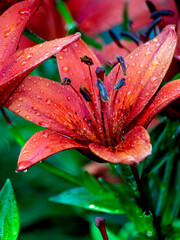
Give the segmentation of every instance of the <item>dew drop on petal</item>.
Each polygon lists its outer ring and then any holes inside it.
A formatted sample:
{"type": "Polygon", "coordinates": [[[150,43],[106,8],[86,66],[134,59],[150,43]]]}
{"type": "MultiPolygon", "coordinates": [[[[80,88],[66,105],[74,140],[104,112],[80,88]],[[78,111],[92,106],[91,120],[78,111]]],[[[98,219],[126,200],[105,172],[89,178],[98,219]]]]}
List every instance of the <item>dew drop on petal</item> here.
{"type": "Polygon", "coordinates": [[[62,71],[66,73],[70,70],[69,69],[67,66],[63,66],[65,67],[62,67],[62,71]]]}
{"type": "Polygon", "coordinates": [[[22,97],[18,97],[18,101],[23,101],[23,98],[22,97]]]}
{"type": "Polygon", "coordinates": [[[152,65],[154,66],[159,65],[159,62],[157,58],[154,58],[152,61],[152,65]]]}
{"type": "Polygon", "coordinates": [[[30,116],[29,115],[25,115],[25,119],[29,120],[30,118],[30,116]]]}
{"type": "Polygon", "coordinates": [[[43,135],[43,136],[47,138],[49,135],[49,133],[48,132],[44,132],[43,135]]]}
{"type": "Polygon", "coordinates": [[[52,103],[52,101],[48,98],[47,100],[46,98],[46,103],[47,105],[51,105],[52,103]]]}
{"type": "Polygon", "coordinates": [[[49,123],[42,121],[37,123],[39,124],[39,125],[46,128],[50,128],[51,126],[49,123]]]}
{"type": "Polygon", "coordinates": [[[145,54],[145,56],[147,56],[151,54],[150,50],[149,52],[148,50],[145,54]]]}
{"type": "Polygon", "coordinates": [[[71,99],[70,95],[69,97],[68,95],[67,100],[70,101],[71,99]]]}
{"type": "Polygon", "coordinates": [[[30,11],[30,9],[22,9],[20,10],[19,11],[20,16],[21,15],[28,14],[30,11]]]}
{"type": "Polygon", "coordinates": [[[156,81],[157,79],[157,77],[152,77],[151,80],[152,83],[156,81]]]}

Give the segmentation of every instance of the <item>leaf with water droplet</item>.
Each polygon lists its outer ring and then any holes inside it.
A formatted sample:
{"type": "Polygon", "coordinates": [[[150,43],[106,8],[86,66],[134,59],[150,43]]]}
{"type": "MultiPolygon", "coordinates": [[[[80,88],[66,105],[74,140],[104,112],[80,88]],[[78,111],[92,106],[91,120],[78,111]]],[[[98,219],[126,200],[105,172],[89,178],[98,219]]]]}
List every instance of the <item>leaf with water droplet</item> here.
{"type": "Polygon", "coordinates": [[[16,240],[19,232],[19,216],[18,209],[14,193],[11,183],[9,179],[7,179],[5,184],[0,192],[0,237],[1,240],[11,239],[12,240],[16,240]]]}

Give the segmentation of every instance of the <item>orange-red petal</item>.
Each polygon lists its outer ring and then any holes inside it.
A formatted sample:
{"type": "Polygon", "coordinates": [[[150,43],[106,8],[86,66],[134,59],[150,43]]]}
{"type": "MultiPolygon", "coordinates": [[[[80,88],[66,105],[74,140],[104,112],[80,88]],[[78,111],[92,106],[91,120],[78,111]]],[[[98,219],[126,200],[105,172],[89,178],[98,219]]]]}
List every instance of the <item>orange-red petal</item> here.
{"type": "Polygon", "coordinates": [[[107,82],[105,84],[109,91],[113,88],[113,84],[121,78],[125,77],[126,85],[121,88],[118,92],[115,104],[114,111],[116,114],[114,118],[115,125],[114,126],[114,132],[118,132],[119,128],[122,124],[126,125],[140,113],[147,104],[157,90],[171,62],[175,48],[176,44],[176,36],[174,26],[167,26],[157,37],[150,41],[142,45],[136,49],[129,55],[125,59],[127,67],[127,75],[125,76],[120,72],[116,78],[118,66],[115,67],[110,73],[107,78],[107,82]]]}
{"type": "Polygon", "coordinates": [[[175,51],[174,57],[178,60],[180,61],[180,19],[178,23],[177,34],[177,39],[178,43],[175,51]]]}
{"type": "Polygon", "coordinates": [[[104,146],[92,143],[89,146],[90,150],[99,157],[109,162],[114,163],[121,163],[129,165],[132,165],[140,162],[146,158],[147,156],[151,154],[151,149],[150,138],[148,132],[142,127],[135,127],[124,136],[121,140],[119,144],[114,148],[107,148],[104,146]]]}
{"type": "Polygon", "coordinates": [[[83,103],[79,98],[77,94],[72,90],[70,86],[64,86],[60,83],[36,76],[29,75],[17,89],[14,93],[9,99],[4,106],[22,117],[39,125],[46,128],[57,131],[63,134],[71,137],[80,139],[85,140],[89,139],[92,141],[97,142],[96,133],[95,129],[93,126],[93,122],[89,113],[83,103]]]}
{"type": "Polygon", "coordinates": [[[23,1],[16,4],[12,6],[5,12],[0,16],[0,37],[1,41],[0,50],[0,70],[2,67],[2,63],[10,56],[15,52],[21,35],[30,18],[37,9],[40,4],[43,1],[39,0],[33,0],[29,1],[23,1]]]}
{"type": "Polygon", "coordinates": [[[84,146],[71,139],[64,136],[63,136],[55,131],[46,130],[35,133],[28,141],[27,141],[22,150],[19,157],[17,171],[23,171],[42,160],[58,152],[63,151],[69,149],[84,149],[88,148],[84,146]]]}
{"type": "Polygon", "coordinates": [[[180,97],[180,78],[179,80],[175,80],[166,84],[166,85],[161,88],[161,89],[152,100],[146,107],[139,116],[135,120],[135,125],[140,125],[146,127],[147,127],[153,118],[164,108],[169,104],[180,97]]]}
{"type": "Polygon", "coordinates": [[[66,47],[73,42],[79,39],[81,34],[77,33],[74,35],[59,39],[54,40],[40,44],[33,46],[35,47],[25,49],[17,52],[14,54],[5,62],[1,71],[1,75],[2,77],[0,83],[0,96],[1,94],[0,102],[0,106],[1,106],[11,93],[24,78],[36,67],[41,63],[66,47]]]}

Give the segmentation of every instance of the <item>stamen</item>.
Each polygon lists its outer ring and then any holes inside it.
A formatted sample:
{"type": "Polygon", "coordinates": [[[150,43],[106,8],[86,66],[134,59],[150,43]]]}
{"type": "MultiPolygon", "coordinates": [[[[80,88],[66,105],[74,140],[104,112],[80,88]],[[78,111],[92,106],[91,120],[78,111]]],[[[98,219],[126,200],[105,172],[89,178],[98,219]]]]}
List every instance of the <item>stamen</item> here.
{"type": "Polygon", "coordinates": [[[146,3],[151,13],[154,13],[152,12],[156,11],[156,6],[150,1],[146,1],[146,3]]]}
{"type": "Polygon", "coordinates": [[[126,85],[125,80],[125,78],[121,78],[114,86],[114,90],[119,90],[122,86],[126,85]]]}
{"type": "Polygon", "coordinates": [[[162,17],[159,17],[157,18],[152,22],[147,30],[144,34],[144,36],[149,36],[151,32],[155,27],[157,25],[162,21],[162,17]]]}
{"type": "Polygon", "coordinates": [[[130,53],[131,51],[129,49],[122,45],[121,41],[120,41],[111,29],[108,30],[110,36],[114,42],[115,42],[118,47],[123,48],[128,52],[130,53]]]}
{"type": "Polygon", "coordinates": [[[120,36],[125,37],[127,37],[134,41],[139,47],[139,43],[141,42],[141,39],[139,38],[140,37],[135,34],[131,32],[122,32],[121,31],[120,36]]]}
{"type": "Polygon", "coordinates": [[[126,71],[127,71],[126,65],[124,60],[123,57],[119,56],[116,56],[117,60],[120,64],[122,68],[123,74],[126,75],[126,71]]]}
{"type": "Polygon", "coordinates": [[[70,79],[66,77],[67,78],[64,78],[62,83],[60,84],[65,85],[70,85],[71,84],[71,80],[70,79]]]}
{"type": "Polygon", "coordinates": [[[101,81],[105,81],[104,80],[105,69],[101,67],[97,67],[95,72],[97,76],[97,78],[101,79],[101,81]]]}
{"type": "Polygon", "coordinates": [[[81,62],[83,62],[89,66],[93,65],[94,64],[92,58],[91,58],[87,56],[82,56],[81,58],[80,56],[81,62]]]}
{"type": "Polygon", "coordinates": [[[160,16],[174,16],[174,12],[173,12],[169,10],[158,10],[160,11],[156,11],[152,12],[151,16],[149,17],[155,19],[160,16]]]}
{"type": "Polygon", "coordinates": [[[123,48],[123,46],[117,37],[111,29],[109,29],[108,32],[113,41],[115,42],[118,47],[123,48]]]}
{"type": "Polygon", "coordinates": [[[90,92],[88,91],[86,87],[80,85],[80,92],[84,98],[87,102],[91,102],[92,100],[90,92]]]}
{"type": "Polygon", "coordinates": [[[99,90],[101,98],[102,101],[105,102],[109,100],[108,94],[103,82],[99,79],[97,79],[96,84],[99,90]]]}

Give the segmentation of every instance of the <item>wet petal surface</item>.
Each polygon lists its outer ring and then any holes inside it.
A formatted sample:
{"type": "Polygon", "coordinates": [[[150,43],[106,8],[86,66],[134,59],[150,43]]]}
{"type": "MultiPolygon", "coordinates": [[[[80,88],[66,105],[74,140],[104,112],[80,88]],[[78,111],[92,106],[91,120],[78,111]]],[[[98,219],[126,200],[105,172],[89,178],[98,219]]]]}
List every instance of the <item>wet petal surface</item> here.
{"type": "Polygon", "coordinates": [[[107,148],[101,145],[95,144],[93,143],[89,145],[90,150],[99,157],[109,162],[116,163],[121,163],[131,165],[141,162],[146,157],[151,154],[151,149],[150,138],[148,132],[142,127],[135,127],[123,137],[118,145],[114,148],[107,148]]]}
{"type": "Polygon", "coordinates": [[[36,133],[30,138],[24,146],[20,154],[18,162],[18,166],[17,171],[23,171],[42,160],[58,152],[63,151],[69,149],[86,149],[86,147],[78,143],[73,140],[68,138],[61,135],[55,131],[44,130],[36,133]]]}

